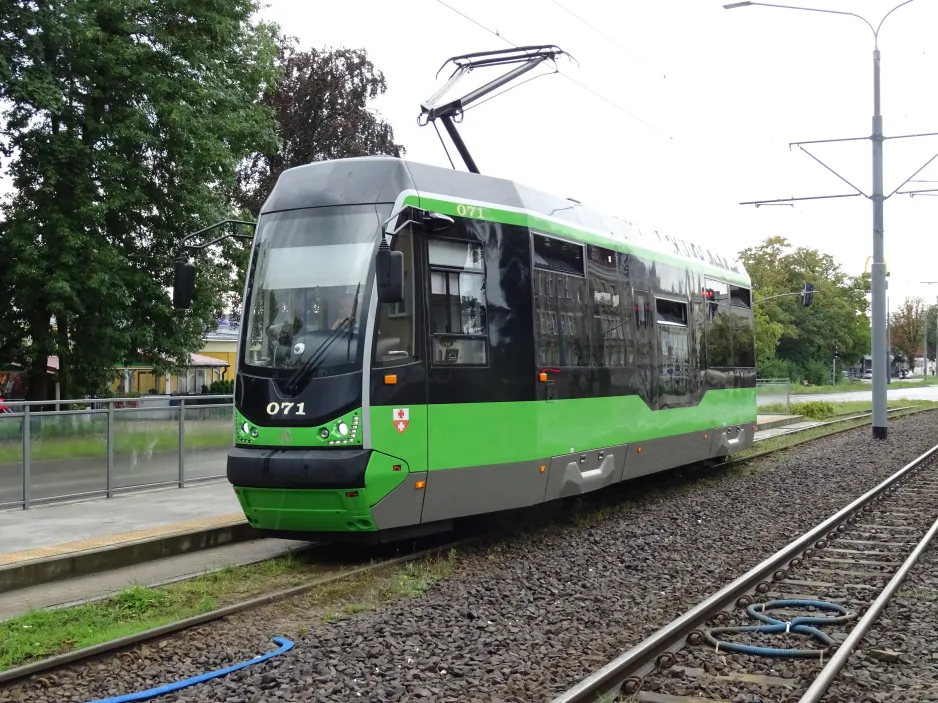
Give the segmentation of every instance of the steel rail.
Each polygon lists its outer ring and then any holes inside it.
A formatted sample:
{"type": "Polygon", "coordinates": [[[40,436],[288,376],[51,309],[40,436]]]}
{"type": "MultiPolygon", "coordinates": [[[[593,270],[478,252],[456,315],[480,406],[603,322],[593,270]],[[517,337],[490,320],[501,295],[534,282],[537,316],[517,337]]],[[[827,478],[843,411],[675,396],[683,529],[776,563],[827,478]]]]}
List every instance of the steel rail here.
{"type": "Polygon", "coordinates": [[[616,691],[640,670],[677,645],[700,625],[755,588],[768,576],[802,554],[839,526],[845,523],[865,506],[894,487],[900,481],[938,453],[938,444],[842,509],[753,568],[635,646],[554,699],[551,703],[580,703],[596,701],[599,697],[616,691]]]}
{"type": "Polygon", "coordinates": [[[938,518],[932,526],[864,615],[856,624],[845,641],[841,643],[835,654],[801,698],[799,703],[818,703],[844,666],[847,660],[866,632],[877,619],[899,586],[938,532],[938,518]]]}
{"type": "Polygon", "coordinates": [[[88,647],[54,656],[0,672],[0,686],[47,671],[114,651],[127,648],[150,640],[172,634],[234,614],[257,608],[270,603],[305,594],[315,588],[355,576],[422,559],[491,536],[491,532],[479,535],[367,565],[322,576],[302,584],[259,596],[194,616],[88,647]]]}

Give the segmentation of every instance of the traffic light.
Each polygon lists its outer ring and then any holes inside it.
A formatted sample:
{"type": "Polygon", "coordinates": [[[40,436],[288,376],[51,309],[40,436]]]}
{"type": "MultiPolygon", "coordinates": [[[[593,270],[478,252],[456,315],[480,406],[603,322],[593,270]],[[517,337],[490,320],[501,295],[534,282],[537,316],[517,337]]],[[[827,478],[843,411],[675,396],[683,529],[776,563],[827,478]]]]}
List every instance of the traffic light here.
{"type": "Polygon", "coordinates": [[[814,285],[806,281],[801,295],[803,307],[808,307],[811,305],[813,298],[813,291],[815,290],[814,285]]]}
{"type": "Polygon", "coordinates": [[[838,349],[836,345],[834,345],[832,349],[832,358],[835,359],[839,358],[839,354],[838,349]]]}

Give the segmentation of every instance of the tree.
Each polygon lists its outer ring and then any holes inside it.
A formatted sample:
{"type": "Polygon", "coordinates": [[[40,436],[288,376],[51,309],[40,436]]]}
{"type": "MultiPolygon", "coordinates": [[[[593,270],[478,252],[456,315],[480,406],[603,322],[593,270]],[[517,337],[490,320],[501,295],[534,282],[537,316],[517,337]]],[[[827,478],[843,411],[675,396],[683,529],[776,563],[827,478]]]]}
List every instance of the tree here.
{"type": "Polygon", "coordinates": [[[911,367],[918,355],[924,341],[925,305],[923,298],[913,297],[904,300],[896,311],[891,315],[890,330],[892,345],[911,367]]]}
{"type": "Polygon", "coordinates": [[[276,139],[272,111],[257,101],[276,80],[276,30],[250,20],[259,7],[255,0],[215,0],[209,3],[174,0],[0,0],[0,146],[8,159],[15,193],[3,207],[0,235],[4,261],[0,290],[12,291],[0,314],[0,332],[14,336],[0,347],[2,355],[20,354],[28,369],[28,398],[44,399],[47,357],[58,354],[63,394],[94,392],[111,380],[115,364],[144,352],[161,368],[196,350],[217,306],[219,291],[230,285],[217,254],[199,278],[191,315],[175,316],[167,294],[178,237],[230,214],[225,197],[236,181],[237,164],[254,152],[275,150],[276,139]]]}
{"type": "MultiPolygon", "coordinates": [[[[275,114],[279,144],[253,154],[239,165],[237,182],[230,196],[242,219],[257,220],[260,210],[283,170],[318,161],[361,156],[384,155],[399,157],[405,153],[404,147],[394,141],[393,129],[367,103],[385,93],[387,86],[383,73],[376,70],[364,49],[298,50],[295,38],[282,38],[278,47],[279,80],[265,91],[260,103],[275,114]]],[[[234,263],[232,280],[224,294],[222,306],[232,319],[240,319],[250,243],[231,242],[226,244],[227,257],[234,263]]]]}
{"type": "Polygon", "coordinates": [[[254,153],[239,169],[234,201],[255,217],[282,172],[289,168],[318,161],[359,156],[384,155],[399,157],[405,153],[404,147],[394,141],[393,128],[368,107],[368,102],[385,93],[387,86],[383,73],[376,70],[364,49],[298,50],[294,39],[285,39],[280,43],[279,60],[283,70],[279,81],[265,92],[261,102],[275,113],[281,147],[254,153]]]}
{"type": "Polygon", "coordinates": [[[809,372],[812,377],[820,377],[820,368],[830,368],[831,347],[837,345],[841,362],[847,365],[857,362],[869,349],[870,334],[866,295],[869,288],[869,276],[848,277],[830,256],[806,247],[793,249],[787,240],[781,237],[770,237],[757,247],[745,249],[739,254],[753,282],[755,304],[757,363],[766,368],[785,368],[790,376],[794,370],[803,377],[809,372]],[[813,305],[805,309],[797,295],[758,302],[772,296],[800,290],[806,281],[813,283],[816,289],[813,305]]]}

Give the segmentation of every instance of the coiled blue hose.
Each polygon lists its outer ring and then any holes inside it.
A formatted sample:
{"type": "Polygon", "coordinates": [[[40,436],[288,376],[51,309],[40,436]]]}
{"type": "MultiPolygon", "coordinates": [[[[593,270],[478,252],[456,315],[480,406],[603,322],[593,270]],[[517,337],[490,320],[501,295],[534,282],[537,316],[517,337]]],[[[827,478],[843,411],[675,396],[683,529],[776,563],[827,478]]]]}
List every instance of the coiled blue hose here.
{"type": "Polygon", "coordinates": [[[251,665],[260,663],[288,651],[293,648],[294,643],[284,638],[274,637],[273,642],[280,646],[277,650],[220,670],[199,675],[188,679],[130,694],[91,701],[88,703],[129,703],[133,701],[142,701],[163,695],[219,677],[226,675],[251,665]]]}
{"type": "Polygon", "coordinates": [[[810,658],[821,659],[828,650],[835,642],[823,632],[809,625],[834,625],[843,624],[855,618],[856,614],[837,604],[811,600],[777,600],[764,603],[754,603],[747,607],[748,616],[767,624],[750,626],[716,628],[705,632],[705,639],[718,650],[775,658],[810,658]],[[755,632],[770,634],[789,632],[808,636],[824,645],[824,649],[788,649],[757,646],[719,640],[718,635],[755,632]],[[808,616],[796,617],[790,622],[781,621],[765,614],[766,609],[814,607],[819,610],[836,612],[841,615],[834,617],[818,617],[808,616]]]}

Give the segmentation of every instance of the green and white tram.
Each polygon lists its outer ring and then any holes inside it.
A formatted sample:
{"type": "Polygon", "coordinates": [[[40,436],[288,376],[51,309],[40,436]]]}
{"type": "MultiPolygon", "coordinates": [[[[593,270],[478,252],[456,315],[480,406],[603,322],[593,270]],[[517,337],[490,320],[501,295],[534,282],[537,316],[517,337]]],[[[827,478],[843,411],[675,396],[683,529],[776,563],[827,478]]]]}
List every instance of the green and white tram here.
{"type": "MultiPolygon", "coordinates": [[[[385,541],[450,528],[458,518],[529,506],[594,491],[631,478],[734,453],[751,445],[757,418],[751,281],[738,259],[705,246],[652,231],[508,180],[385,157],[368,157],[315,163],[284,171],[263,207],[255,231],[247,279],[235,389],[236,437],[226,470],[249,523],[267,535],[291,538],[346,537],[385,541]]],[[[187,308],[195,271],[185,255],[177,265],[175,305],[187,308]]]]}

